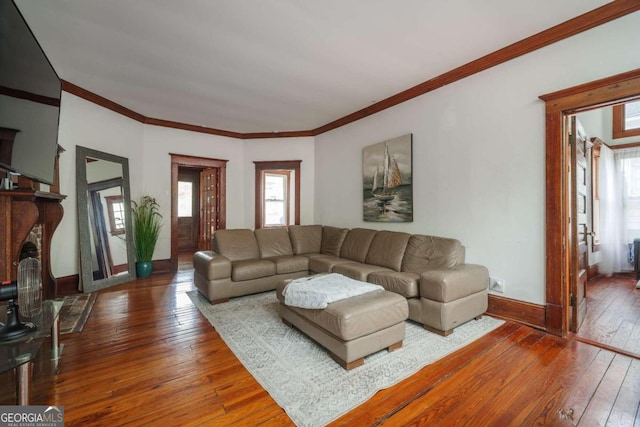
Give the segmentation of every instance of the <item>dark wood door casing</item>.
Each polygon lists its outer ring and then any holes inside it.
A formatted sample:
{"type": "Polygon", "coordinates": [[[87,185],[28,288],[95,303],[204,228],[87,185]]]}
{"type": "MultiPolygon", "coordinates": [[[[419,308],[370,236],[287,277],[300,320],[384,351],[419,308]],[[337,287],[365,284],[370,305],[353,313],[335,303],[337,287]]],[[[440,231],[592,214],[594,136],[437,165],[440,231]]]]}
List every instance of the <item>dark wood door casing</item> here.
{"type": "Polygon", "coordinates": [[[640,96],[640,68],[631,71],[552,93],[540,96],[545,103],[546,137],[546,222],[546,260],[545,264],[546,280],[546,298],[545,325],[548,332],[561,336],[566,336],[568,329],[568,282],[570,262],[568,255],[569,242],[568,199],[566,192],[566,175],[568,158],[563,138],[563,123],[565,116],[578,112],[611,105],[640,96]]]}

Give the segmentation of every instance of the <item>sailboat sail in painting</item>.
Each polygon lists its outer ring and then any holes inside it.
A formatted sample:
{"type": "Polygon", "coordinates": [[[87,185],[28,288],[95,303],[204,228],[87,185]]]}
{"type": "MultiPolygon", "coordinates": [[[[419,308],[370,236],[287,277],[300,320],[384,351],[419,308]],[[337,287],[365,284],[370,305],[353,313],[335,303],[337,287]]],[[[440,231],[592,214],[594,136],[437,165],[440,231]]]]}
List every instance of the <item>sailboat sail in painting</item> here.
{"type": "Polygon", "coordinates": [[[411,222],[413,218],[412,187],[412,136],[411,134],[369,146],[363,150],[363,175],[364,181],[363,216],[365,221],[396,222],[411,222]]]}
{"type": "Polygon", "coordinates": [[[395,196],[394,194],[388,191],[401,185],[402,181],[399,168],[397,162],[393,156],[389,154],[388,147],[385,143],[385,150],[383,162],[383,177],[382,181],[383,183],[382,192],[377,194],[376,191],[378,189],[377,182],[379,173],[379,169],[377,166],[373,179],[372,189],[371,192],[377,200],[385,201],[386,202],[392,200],[395,196]]]}

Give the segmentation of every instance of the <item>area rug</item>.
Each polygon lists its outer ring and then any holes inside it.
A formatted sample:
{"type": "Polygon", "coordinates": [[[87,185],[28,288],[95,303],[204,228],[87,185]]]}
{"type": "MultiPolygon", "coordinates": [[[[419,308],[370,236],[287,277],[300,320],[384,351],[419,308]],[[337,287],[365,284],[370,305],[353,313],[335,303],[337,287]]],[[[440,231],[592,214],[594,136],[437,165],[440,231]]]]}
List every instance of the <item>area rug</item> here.
{"type": "Polygon", "coordinates": [[[472,321],[455,329],[451,335],[444,337],[429,332],[413,322],[406,322],[406,337],[402,348],[390,353],[384,350],[364,358],[366,364],[347,372],[333,360],[324,349],[296,329],[287,327],[281,320],[277,312],[278,303],[274,291],[233,299],[227,303],[212,305],[196,291],[189,291],[188,295],[200,311],[209,321],[225,342],[252,375],[284,410],[296,425],[312,427],[325,425],[366,401],[379,390],[393,386],[425,366],[459,349],[500,326],[504,321],[485,316],[478,321],[472,321]]]}
{"type": "Polygon", "coordinates": [[[59,316],[60,325],[59,330],[60,334],[75,333],[81,332],[91,312],[93,306],[98,295],[94,293],[84,293],[79,295],[65,296],[63,299],[63,304],[59,316]]]}

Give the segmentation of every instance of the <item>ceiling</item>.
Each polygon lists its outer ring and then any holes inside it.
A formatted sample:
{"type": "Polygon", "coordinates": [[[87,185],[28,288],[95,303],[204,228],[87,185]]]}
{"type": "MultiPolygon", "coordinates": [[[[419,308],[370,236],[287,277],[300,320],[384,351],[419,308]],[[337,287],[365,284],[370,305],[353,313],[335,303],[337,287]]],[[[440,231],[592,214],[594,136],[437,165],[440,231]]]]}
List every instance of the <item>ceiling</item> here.
{"type": "Polygon", "coordinates": [[[310,130],[315,129],[471,61],[607,3],[602,0],[447,0],[159,0],[14,0],[61,78],[147,117],[242,133],[310,130]]]}

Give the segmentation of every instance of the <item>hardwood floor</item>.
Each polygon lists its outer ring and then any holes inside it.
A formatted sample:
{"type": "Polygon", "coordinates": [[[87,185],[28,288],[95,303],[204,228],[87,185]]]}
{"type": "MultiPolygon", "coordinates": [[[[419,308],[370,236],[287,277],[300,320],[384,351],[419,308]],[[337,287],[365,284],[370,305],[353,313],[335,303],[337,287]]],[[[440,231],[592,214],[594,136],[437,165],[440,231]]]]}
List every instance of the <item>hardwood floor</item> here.
{"type": "Polygon", "coordinates": [[[587,313],[585,319],[576,336],[579,338],[596,342],[619,349],[640,358],[640,289],[635,288],[637,281],[633,275],[615,275],[611,277],[598,277],[589,281],[587,285],[587,313]]]}
{"type": "MultiPolygon", "coordinates": [[[[192,304],[185,292],[193,289],[191,268],[183,263],[176,275],[157,275],[101,292],[82,333],[63,335],[64,349],[58,373],[49,380],[34,381],[32,404],[64,405],[66,426],[173,425],[250,425],[281,426],[293,425],[286,414],[244,368],[206,320],[192,304]]],[[[459,351],[423,369],[397,386],[381,391],[368,401],[336,421],[334,425],[365,426],[375,425],[450,426],[609,425],[640,426],[640,360],[570,339],[561,339],[523,325],[507,323],[498,329],[459,351]]],[[[10,385],[11,373],[0,377],[0,404],[13,404],[10,385]]],[[[35,367],[36,377],[45,369],[46,361],[35,367]]]]}

